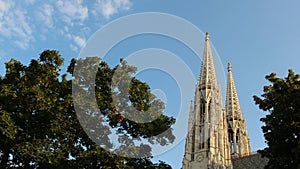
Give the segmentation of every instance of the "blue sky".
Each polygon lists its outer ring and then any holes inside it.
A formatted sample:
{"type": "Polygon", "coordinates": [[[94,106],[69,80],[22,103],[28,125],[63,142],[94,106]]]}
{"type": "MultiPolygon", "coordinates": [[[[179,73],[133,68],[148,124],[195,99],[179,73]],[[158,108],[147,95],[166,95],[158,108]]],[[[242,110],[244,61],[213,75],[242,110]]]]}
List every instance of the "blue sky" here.
{"type": "MultiPolygon", "coordinates": [[[[300,2],[296,0],[282,1],[278,0],[252,1],[223,1],[219,0],[213,1],[191,0],[187,1],[179,0],[97,0],[93,1],[71,0],[46,1],[28,0],[20,1],[12,0],[0,0],[0,62],[1,66],[0,73],[4,73],[4,63],[12,57],[26,64],[33,58],[38,58],[38,54],[47,49],[54,49],[59,51],[65,59],[67,67],[69,59],[78,56],[81,49],[95,32],[106,24],[120,17],[141,12],[160,12],[172,14],[183,18],[195,25],[204,32],[209,32],[211,36],[211,41],[216,49],[225,69],[228,61],[232,63],[233,73],[237,88],[240,102],[246,121],[253,151],[265,147],[264,140],[260,127],[259,119],[264,115],[254,103],[252,96],[262,94],[262,87],[269,83],[263,78],[271,72],[275,72],[281,77],[286,77],[289,67],[299,74],[300,70],[300,9],[300,2]]],[[[183,55],[192,55],[190,51],[178,43],[163,37],[146,36],[142,37],[135,37],[115,47],[106,61],[113,65],[121,57],[125,57],[138,50],[151,47],[162,48],[181,56],[184,61],[189,62],[183,55]]],[[[155,160],[164,160],[175,168],[180,168],[184,150],[184,141],[173,149],[155,158],[155,160]]],[[[146,81],[154,88],[160,88],[164,90],[169,87],[168,83],[174,84],[172,79],[165,78],[165,85],[152,76],[158,76],[163,74],[154,71],[139,75],[140,78],[146,81]]],[[[170,91],[165,91],[167,103],[166,112],[176,112],[179,106],[174,106],[178,100],[171,99],[178,96],[170,91]]],[[[189,64],[195,76],[199,75],[201,62],[189,64]]],[[[177,90],[176,85],[170,89],[177,90]]]]}

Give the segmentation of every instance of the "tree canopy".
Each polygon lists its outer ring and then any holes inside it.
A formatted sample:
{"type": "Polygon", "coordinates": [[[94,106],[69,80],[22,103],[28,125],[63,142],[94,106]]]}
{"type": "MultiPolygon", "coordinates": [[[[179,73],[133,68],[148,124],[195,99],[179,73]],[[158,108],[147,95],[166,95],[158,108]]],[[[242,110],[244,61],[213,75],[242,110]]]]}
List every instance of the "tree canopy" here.
{"type": "Polygon", "coordinates": [[[114,145],[108,136],[111,132],[110,127],[114,128],[121,136],[119,140],[124,148],[130,144],[125,140],[133,139],[150,138],[154,142],[165,145],[173,142],[175,138],[171,131],[168,135],[156,136],[171,127],[175,122],[174,118],[163,115],[164,104],[150,93],[150,87],[132,76],[136,68],[128,65],[123,59],[115,68],[110,68],[108,64],[96,57],[91,57],[77,60],[73,58],[66,73],[61,73],[61,68],[64,60],[56,50],[45,50],[40,55],[39,59],[33,59],[28,66],[24,65],[19,61],[12,59],[6,63],[6,74],[0,78],[0,168],[125,168],[171,168],[168,164],[161,162],[155,164],[150,161],[151,151],[150,145],[136,145],[134,154],[144,152],[137,158],[122,157],[110,152],[99,146],[104,144],[109,149],[114,145]],[[82,109],[84,113],[76,113],[74,106],[74,100],[80,104],[79,108],[91,107],[86,100],[74,99],[72,92],[73,85],[78,86],[79,94],[86,95],[91,91],[95,92],[97,108],[82,109]],[[129,92],[124,93],[121,87],[112,84],[113,76],[118,67],[122,67],[125,72],[124,76],[130,79],[129,92]],[[127,118],[133,110],[158,115],[155,120],[145,123],[138,123],[127,118]],[[89,67],[88,63],[95,60],[99,63],[95,66],[97,71],[94,84],[89,82],[88,75],[89,67]],[[127,99],[116,103],[113,99],[113,95],[125,95],[127,99]],[[81,64],[81,72],[74,73],[74,68],[81,64]],[[147,111],[151,106],[155,108],[150,111],[147,111]],[[135,109],[130,108],[131,104],[135,109]]]}
{"type": "Polygon", "coordinates": [[[266,167],[268,169],[281,169],[286,168],[293,169],[300,168],[300,75],[295,73],[290,69],[287,78],[278,78],[275,73],[271,74],[265,77],[272,84],[268,86],[264,86],[264,92],[261,96],[263,97],[254,96],[255,103],[259,105],[259,109],[270,112],[263,118],[260,120],[265,123],[262,128],[268,147],[259,152],[265,157],[269,158],[269,161],[266,167]]]}

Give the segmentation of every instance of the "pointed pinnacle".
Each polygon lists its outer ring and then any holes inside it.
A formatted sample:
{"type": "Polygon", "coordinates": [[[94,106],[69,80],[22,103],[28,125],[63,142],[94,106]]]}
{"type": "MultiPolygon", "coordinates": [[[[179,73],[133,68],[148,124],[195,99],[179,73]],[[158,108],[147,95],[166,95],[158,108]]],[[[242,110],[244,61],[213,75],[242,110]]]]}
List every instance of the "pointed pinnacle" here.
{"type": "Polygon", "coordinates": [[[205,39],[207,42],[210,38],[210,36],[208,32],[206,32],[206,36],[205,39]]]}
{"type": "Polygon", "coordinates": [[[228,63],[228,72],[232,71],[232,67],[230,63],[228,63]]]}

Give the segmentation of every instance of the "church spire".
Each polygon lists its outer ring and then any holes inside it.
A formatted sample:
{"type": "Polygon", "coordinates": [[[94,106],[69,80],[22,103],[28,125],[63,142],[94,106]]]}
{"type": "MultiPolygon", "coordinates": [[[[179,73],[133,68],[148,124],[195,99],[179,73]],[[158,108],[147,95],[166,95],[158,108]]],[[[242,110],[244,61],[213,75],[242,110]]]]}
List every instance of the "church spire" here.
{"type": "Polygon", "coordinates": [[[228,80],[227,84],[226,103],[226,107],[228,127],[229,140],[231,149],[231,155],[235,157],[247,155],[251,154],[251,150],[245,122],[240,106],[238,97],[235,84],[232,73],[232,67],[230,63],[228,63],[228,80]]]}
{"type": "Polygon", "coordinates": [[[201,88],[211,86],[211,87],[217,85],[214,64],[212,51],[210,43],[210,37],[209,33],[206,33],[205,42],[205,46],[203,56],[202,64],[200,74],[199,84],[201,88]]]}
{"type": "Polygon", "coordinates": [[[232,73],[232,68],[230,64],[228,64],[228,80],[226,98],[226,106],[224,111],[222,104],[222,96],[220,88],[217,82],[213,59],[212,49],[210,43],[210,35],[206,32],[205,40],[205,44],[199,80],[196,87],[194,101],[190,106],[189,121],[189,128],[186,140],[185,153],[183,161],[182,169],[192,169],[207,168],[214,169],[225,168],[232,169],[232,158],[251,154],[251,150],[248,136],[246,126],[243,115],[241,111],[235,84],[232,73]]]}
{"type": "Polygon", "coordinates": [[[226,109],[230,110],[231,111],[226,113],[229,115],[229,113],[235,113],[235,112],[239,113],[240,111],[240,106],[236,90],[236,88],[233,77],[232,72],[232,67],[230,63],[228,63],[228,79],[227,86],[226,103],[226,109]],[[233,110],[235,111],[232,111],[233,110]]]}
{"type": "Polygon", "coordinates": [[[222,96],[216,77],[211,46],[210,43],[210,35],[206,33],[204,50],[200,75],[196,88],[194,100],[194,107],[191,107],[190,116],[191,121],[189,121],[189,129],[186,141],[186,146],[182,169],[211,168],[231,168],[230,154],[229,143],[227,137],[228,135],[226,125],[226,114],[222,107],[222,96]]]}

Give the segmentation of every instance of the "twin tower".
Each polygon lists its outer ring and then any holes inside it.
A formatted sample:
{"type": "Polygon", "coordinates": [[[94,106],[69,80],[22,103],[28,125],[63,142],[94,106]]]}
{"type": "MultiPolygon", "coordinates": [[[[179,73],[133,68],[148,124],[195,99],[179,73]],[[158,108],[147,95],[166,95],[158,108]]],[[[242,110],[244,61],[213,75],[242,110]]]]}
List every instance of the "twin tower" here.
{"type": "Polygon", "coordinates": [[[205,45],[200,76],[195,90],[194,103],[191,103],[188,126],[188,134],[186,139],[185,152],[182,169],[232,169],[232,159],[238,157],[250,155],[251,153],[250,143],[244,118],[240,108],[239,102],[233,77],[232,72],[232,68],[230,64],[228,64],[228,76],[226,98],[226,105],[224,110],[222,103],[222,96],[220,88],[216,78],[212,52],[210,44],[210,36],[206,32],[205,45]]]}

